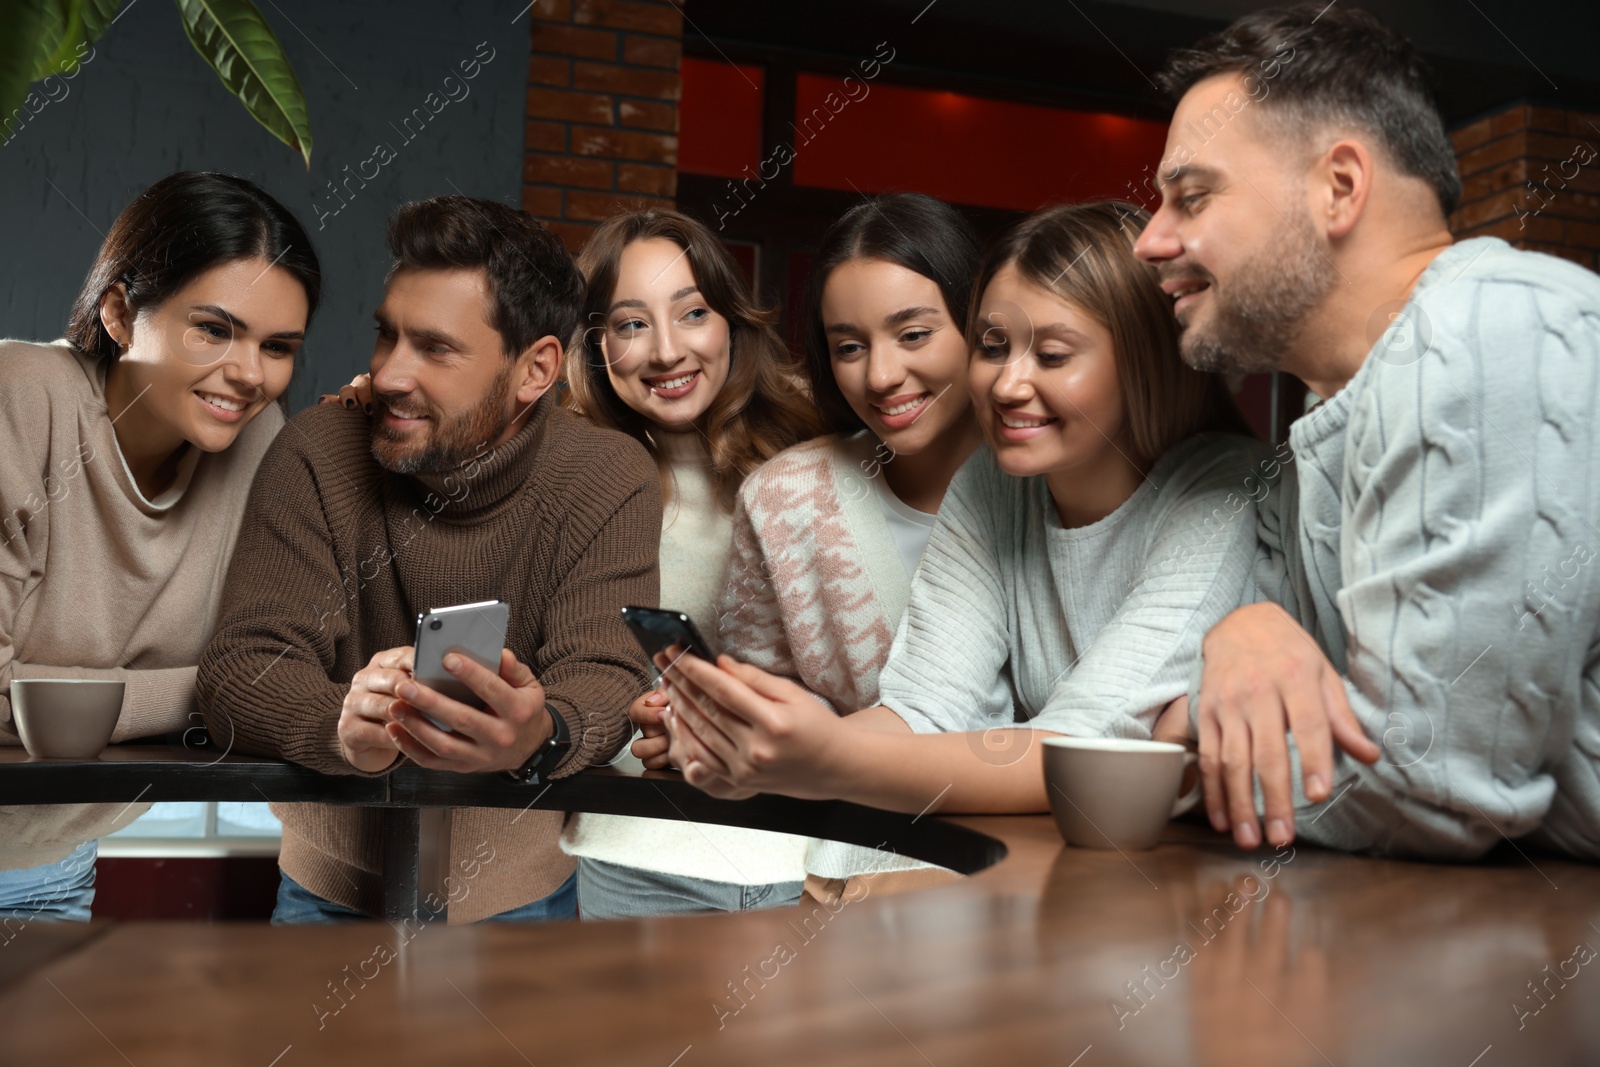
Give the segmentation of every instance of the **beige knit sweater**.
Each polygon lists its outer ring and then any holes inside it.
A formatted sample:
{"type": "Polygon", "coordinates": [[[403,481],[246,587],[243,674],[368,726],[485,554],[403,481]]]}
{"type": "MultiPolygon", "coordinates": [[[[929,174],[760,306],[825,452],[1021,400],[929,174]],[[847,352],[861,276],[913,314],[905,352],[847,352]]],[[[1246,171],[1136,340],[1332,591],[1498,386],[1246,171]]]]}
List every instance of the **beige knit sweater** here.
{"type": "MultiPolygon", "coordinates": [[[[0,744],[20,744],[11,716],[9,682],[14,678],[105,678],[126,682],[124,702],[113,742],[200,726],[194,694],[195,670],[219,609],[225,573],[256,468],[284,420],[276,405],[267,407],[242,429],[234,445],[222,453],[202,454],[190,447],[175,484],[155,502],[143,498],[123,460],[105,397],[105,365],[67,346],[0,341],[0,744]]],[[[150,807],[147,803],[0,807],[0,870],[27,867],[58,860],[80,844],[124,826],[150,807]]]]}
{"type": "MultiPolygon", "coordinates": [[[[412,643],[419,610],[500,598],[512,607],[506,646],[531,668],[571,731],[574,746],[555,774],[562,776],[612,757],[630,735],[626,706],[648,683],[646,659],[620,619],[622,605],[656,603],[661,496],[657,471],[643,448],[621,433],[596,427],[555,406],[547,393],[514,438],[450,475],[413,478],[382,470],[371,455],[369,419],[339,406],[316,406],[293,419],[262,462],[226,586],[225,608],[197,675],[202,708],[214,739],[239,751],[279,756],[330,774],[358,774],[342,757],[335,732],[351,677],[379,651],[412,643]]],[[[452,811],[451,866],[466,889],[450,906],[451,922],[475,921],[537,900],[558,888],[576,865],[557,848],[562,812],[460,807],[452,811]]],[[[323,898],[376,915],[381,908],[381,837],[377,810],[307,804],[273,805],[284,826],[280,865],[290,877],[323,898]]]]}

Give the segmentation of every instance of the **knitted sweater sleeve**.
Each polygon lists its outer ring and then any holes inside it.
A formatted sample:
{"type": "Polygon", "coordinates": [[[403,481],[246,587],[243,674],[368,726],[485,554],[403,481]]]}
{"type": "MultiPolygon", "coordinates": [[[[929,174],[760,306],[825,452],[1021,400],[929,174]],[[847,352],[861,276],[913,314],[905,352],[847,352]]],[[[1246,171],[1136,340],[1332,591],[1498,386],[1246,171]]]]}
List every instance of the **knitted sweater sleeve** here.
{"type": "Polygon", "coordinates": [[[1333,846],[1445,858],[1470,858],[1535,828],[1550,808],[1556,785],[1549,769],[1571,749],[1590,683],[1583,679],[1600,612],[1600,568],[1593,565],[1600,494],[1600,436],[1592,415],[1600,379],[1600,312],[1557,290],[1518,279],[1457,279],[1420,306],[1432,333],[1422,357],[1411,364],[1375,362],[1353,406],[1346,436],[1341,536],[1343,583],[1336,600],[1348,634],[1346,690],[1354,711],[1384,752],[1371,768],[1339,755],[1332,797],[1296,821],[1308,839],[1333,846]]]}
{"type": "MultiPolygon", "coordinates": [[[[791,529],[786,523],[758,524],[753,499],[759,486],[771,478],[792,477],[823,479],[826,470],[783,471],[768,466],[750,477],[739,493],[734,514],[731,557],[718,620],[719,639],[722,652],[770,673],[797,681],[816,700],[838,714],[842,709],[816,691],[813,680],[807,678],[794,649],[791,614],[799,614],[820,592],[810,584],[816,582],[815,562],[792,541],[763,538],[763,530],[791,529]]],[[[859,710],[850,706],[843,713],[859,710]]]]}
{"type": "Polygon", "coordinates": [[[350,629],[344,607],[348,592],[340,572],[325,511],[324,493],[341,491],[337,470],[329,486],[322,486],[308,451],[305,433],[293,423],[275,439],[258,468],[228,573],[217,627],[199,665],[197,682],[202,715],[214,744],[221,750],[275,756],[327,773],[360,774],[342,758],[337,738],[338,718],[350,684],[331,680],[337,648],[350,629]]]}
{"type": "Polygon", "coordinates": [[[617,494],[616,501],[600,502],[583,484],[575,485],[571,505],[563,509],[569,517],[584,516],[583,521],[569,521],[564,529],[577,535],[559,556],[558,576],[543,612],[543,640],[530,666],[544,687],[548,705],[562,715],[572,736],[572,748],[553,774],[558,777],[611,760],[632,735],[626,708],[649,684],[648,662],[621,619],[620,608],[628,604],[651,605],[659,601],[659,543],[662,520],[662,501],[658,475],[642,449],[635,446],[607,457],[605,467],[617,494]]]}
{"type": "Polygon", "coordinates": [[[28,375],[15,375],[0,392],[0,441],[6,458],[0,465],[0,708],[6,723],[5,742],[18,743],[11,717],[9,686],[15,664],[16,622],[23,605],[24,593],[35,567],[43,567],[42,556],[49,537],[49,505],[51,497],[51,409],[47,389],[28,375]]]}
{"type": "Polygon", "coordinates": [[[728,576],[721,601],[717,625],[722,652],[774,674],[795,678],[798,671],[784,624],[782,609],[775,581],[776,564],[770,559],[753,522],[745,494],[740,492],[733,517],[733,534],[728,576]]]}
{"type": "MultiPolygon", "coordinates": [[[[112,742],[178,730],[193,725],[195,668],[191,666],[151,669],[34,664],[17,658],[17,622],[30,581],[45,567],[51,528],[51,504],[78,489],[74,484],[87,464],[120,462],[78,435],[79,410],[75,404],[63,403],[78,372],[67,358],[42,359],[36,346],[0,343],[0,359],[7,363],[5,388],[0,389],[0,530],[0,744],[20,744],[12,718],[9,682],[14,679],[51,678],[120,681],[125,684],[124,698],[112,742]],[[70,437],[73,445],[60,455],[56,444],[70,437]]],[[[96,537],[96,531],[74,530],[67,534],[58,530],[56,536],[96,537]]]]}

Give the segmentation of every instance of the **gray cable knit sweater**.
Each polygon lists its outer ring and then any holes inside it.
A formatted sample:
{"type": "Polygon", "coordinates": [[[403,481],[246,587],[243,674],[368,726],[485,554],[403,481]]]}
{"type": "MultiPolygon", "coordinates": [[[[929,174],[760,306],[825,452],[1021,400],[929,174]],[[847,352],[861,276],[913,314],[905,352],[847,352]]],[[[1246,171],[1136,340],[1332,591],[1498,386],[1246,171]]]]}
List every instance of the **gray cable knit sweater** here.
{"type": "Polygon", "coordinates": [[[1351,705],[1385,756],[1372,768],[1340,755],[1330,800],[1297,814],[1299,832],[1312,841],[1340,848],[1439,858],[1474,858],[1505,837],[1526,837],[1579,857],[1600,860],[1600,564],[1600,434],[1593,417],[1600,400],[1600,277],[1572,264],[1485,238],[1461,242],[1439,255],[1421,278],[1402,316],[1414,333],[1403,346],[1380,341],[1348,386],[1292,427],[1284,477],[1259,508],[1263,548],[1257,578],[1262,592],[1297,616],[1344,676],[1351,705]]]}

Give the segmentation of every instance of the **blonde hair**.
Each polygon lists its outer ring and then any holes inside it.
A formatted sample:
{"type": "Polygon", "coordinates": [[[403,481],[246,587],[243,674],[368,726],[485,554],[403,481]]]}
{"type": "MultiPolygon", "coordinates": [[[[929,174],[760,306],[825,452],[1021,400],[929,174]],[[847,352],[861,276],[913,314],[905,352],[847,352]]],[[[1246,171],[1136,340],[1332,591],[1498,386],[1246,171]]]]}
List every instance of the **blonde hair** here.
{"type": "Polygon", "coordinates": [[[668,462],[649,435],[650,421],[624,403],[610,384],[599,336],[614,294],[623,250],[636,241],[662,237],[683,248],[697,286],[710,308],[727,320],[729,328],[729,371],[725,382],[702,418],[715,484],[725,500],[731,497],[740,481],[768,458],[793,445],[820,435],[825,429],[775,325],[776,313],[757,306],[736,263],[712,231],[701,223],[675,211],[649,210],[623,213],[604,222],[588,240],[577,261],[587,284],[578,335],[567,348],[565,375],[568,383],[567,406],[598,424],[626,432],[645,445],[661,469],[664,496],[671,495],[668,462]]]}
{"type": "Polygon", "coordinates": [[[1197,433],[1212,431],[1255,436],[1237,407],[1223,377],[1187,367],[1180,356],[1178,326],[1168,297],[1160,288],[1155,269],[1135,258],[1132,245],[1150,216],[1136,205],[1108,201],[1051,207],[1032,214],[1014,226],[991,248],[977,278],[967,330],[969,344],[975,351],[984,328],[979,305],[983,291],[999,270],[1012,265],[1024,278],[1095,317],[1111,333],[1133,458],[1143,466],[1153,462],[1177,443],[1197,433]]]}

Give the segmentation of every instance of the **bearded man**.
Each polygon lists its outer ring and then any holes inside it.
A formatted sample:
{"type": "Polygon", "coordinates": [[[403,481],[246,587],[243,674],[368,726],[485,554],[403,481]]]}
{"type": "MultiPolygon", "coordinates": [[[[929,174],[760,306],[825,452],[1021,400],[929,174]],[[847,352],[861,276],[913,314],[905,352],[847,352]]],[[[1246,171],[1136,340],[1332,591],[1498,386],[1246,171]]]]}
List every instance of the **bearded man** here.
{"type": "Polygon", "coordinates": [[[1235,372],[1281,369],[1303,379],[1320,402],[1291,428],[1280,480],[1259,507],[1262,602],[1231,613],[1207,634],[1192,720],[1211,822],[1246,848],[1303,837],[1336,848],[1441,859],[1475,859],[1502,840],[1523,839],[1575,857],[1600,860],[1600,569],[1592,566],[1600,522],[1600,277],[1574,264],[1486,237],[1454,242],[1448,220],[1462,193],[1453,150],[1435,105],[1427,66],[1413,47],[1368,12],[1319,2],[1253,13],[1173,57],[1162,79],[1177,103],[1160,178],[1164,201],[1136,245],[1174,300],[1185,361],[1201,369],[1235,372]]]}
{"type": "MultiPolygon", "coordinates": [[[[656,603],[661,500],[656,467],[639,443],[564,412],[552,390],[581,309],[583,279],[559,240],[526,214],[488,200],[451,196],[401,206],[388,227],[392,260],[371,363],[372,411],[320,404],[290,420],[261,463],[226,582],[222,617],[197,674],[202,713],[217,746],[288,759],[328,774],[384,775],[403,762],[465,774],[505,773],[538,783],[609,760],[631,735],[625,708],[650,682],[647,663],[619,617],[622,605],[656,603]],[[512,613],[497,673],[461,656],[446,656],[444,666],[486,703],[480,711],[413,680],[413,642],[419,611],[498,599],[508,603],[512,613]]],[[[479,808],[452,809],[450,869],[465,892],[451,895],[450,921],[562,919],[575,916],[575,863],[558,848],[562,813],[479,808]]],[[[301,804],[273,806],[284,826],[277,922],[330,922],[376,915],[381,909],[381,837],[375,809],[301,804]]]]}

